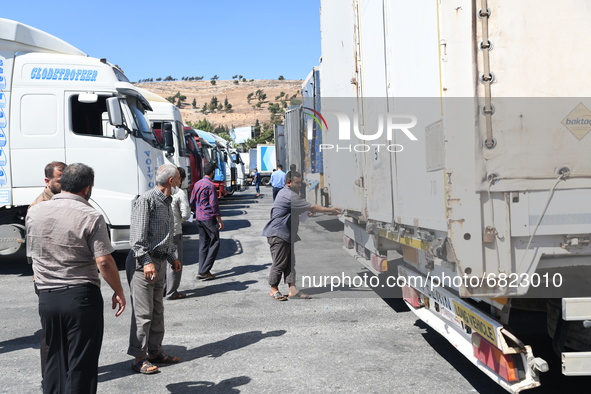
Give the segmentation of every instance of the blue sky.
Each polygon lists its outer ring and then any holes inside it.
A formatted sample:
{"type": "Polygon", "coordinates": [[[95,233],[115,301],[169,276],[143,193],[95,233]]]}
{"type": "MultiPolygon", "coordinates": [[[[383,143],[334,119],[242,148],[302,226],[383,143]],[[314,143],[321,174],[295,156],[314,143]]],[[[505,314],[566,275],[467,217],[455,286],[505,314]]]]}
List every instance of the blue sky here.
{"type": "Polygon", "coordinates": [[[319,0],[286,1],[192,0],[145,1],[126,0],[78,1],[66,0],[51,2],[35,0],[17,1],[0,2],[0,17],[15,20],[47,32],[62,39],[93,57],[101,58],[106,57],[108,61],[121,67],[132,82],[147,78],[153,78],[203,76],[207,80],[216,74],[222,79],[229,79],[238,73],[248,79],[275,79],[281,74],[287,79],[304,79],[320,58],[319,0]]]}

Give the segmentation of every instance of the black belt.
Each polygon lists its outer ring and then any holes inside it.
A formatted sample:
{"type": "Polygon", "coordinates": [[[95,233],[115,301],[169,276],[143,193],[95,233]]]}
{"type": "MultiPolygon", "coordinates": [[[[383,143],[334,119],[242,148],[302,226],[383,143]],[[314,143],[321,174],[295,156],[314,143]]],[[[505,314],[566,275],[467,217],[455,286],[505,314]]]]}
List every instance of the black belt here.
{"type": "Polygon", "coordinates": [[[167,259],[168,254],[167,253],[157,252],[159,251],[154,251],[149,255],[152,257],[160,260],[164,260],[167,259]]]}
{"type": "Polygon", "coordinates": [[[61,291],[73,288],[85,286],[88,286],[88,284],[79,284],[75,285],[67,285],[53,288],[47,289],[42,289],[38,290],[38,293],[49,293],[54,292],[61,291]]]}

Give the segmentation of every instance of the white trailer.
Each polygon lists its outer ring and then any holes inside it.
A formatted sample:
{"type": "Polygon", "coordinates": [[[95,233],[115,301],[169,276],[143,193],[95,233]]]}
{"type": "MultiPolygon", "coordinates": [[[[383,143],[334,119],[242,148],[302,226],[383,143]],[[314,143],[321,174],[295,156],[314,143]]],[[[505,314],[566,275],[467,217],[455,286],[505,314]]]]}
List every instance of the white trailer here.
{"type": "Polygon", "coordinates": [[[92,58],[65,42],[40,30],[10,20],[0,19],[0,256],[17,252],[24,243],[24,219],[28,205],[43,191],[43,168],[52,160],[68,163],[83,162],[95,170],[95,183],[90,203],[103,214],[108,225],[112,244],[118,250],[128,249],[132,201],[140,194],[153,187],[156,168],[163,163],[162,154],[145,114],[151,108],[148,102],[128,80],[120,69],[101,59],[92,58]]]}
{"type": "Polygon", "coordinates": [[[590,5],[586,0],[565,0],[558,5],[531,0],[434,1],[420,0],[323,0],[321,6],[322,62],[320,68],[322,117],[328,123],[322,134],[325,184],[333,204],[345,209],[345,248],[375,274],[401,278],[404,298],[413,312],[447,339],[474,364],[508,391],[515,392],[540,385],[538,373],[548,370],[547,362],[534,356],[534,351],[511,333],[507,318],[532,297],[547,310],[549,334],[554,337],[565,375],[591,375],[591,346],[587,327],[591,327],[591,301],[589,289],[591,258],[591,135],[591,99],[587,98],[591,83],[586,76],[590,57],[583,48],[591,36],[590,5]],[[388,268],[387,250],[399,250],[404,260],[396,272],[388,268]],[[433,277],[450,279],[434,286],[433,277]]]}

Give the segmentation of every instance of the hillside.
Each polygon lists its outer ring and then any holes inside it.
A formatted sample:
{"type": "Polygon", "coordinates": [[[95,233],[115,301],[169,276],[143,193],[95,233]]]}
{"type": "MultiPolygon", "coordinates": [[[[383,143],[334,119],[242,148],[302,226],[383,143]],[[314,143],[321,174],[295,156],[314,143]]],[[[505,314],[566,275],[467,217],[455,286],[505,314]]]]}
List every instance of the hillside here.
{"type": "Polygon", "coordinates": [[[271,114],[267,106],[272,103],[279,103],[280,99],[274,99],[283,92],[290,98],[294,96],[301,100],[300,89],[302,84],[301,80],[255,80],[251,82],[242,82],[235,84],[233,80],[218,80],[214,86],[208,81],[180,81],[137,83],[135,85],[150,91],[166,98],[178,94],[186,96],[181,108],[184,123],[195,122],[204,118],[216,126],[224,125],[229,128],[255,125],[257,118],[260,123],[268,122],[271,114]],[[204,103],[209,104],[214,95],[222,105],[226,97],[232,106],[230,111],[218,110],[204,114],[200,109],[204,103]],[[254,94],[258,90],[262,90],[267,96],[260,108],[252,108],[259,101],[254,97],[249,105],[247,98],[250,92],[254,94]],[[197,109],[193,108],[192,103],[195,98],[197,109]]]}

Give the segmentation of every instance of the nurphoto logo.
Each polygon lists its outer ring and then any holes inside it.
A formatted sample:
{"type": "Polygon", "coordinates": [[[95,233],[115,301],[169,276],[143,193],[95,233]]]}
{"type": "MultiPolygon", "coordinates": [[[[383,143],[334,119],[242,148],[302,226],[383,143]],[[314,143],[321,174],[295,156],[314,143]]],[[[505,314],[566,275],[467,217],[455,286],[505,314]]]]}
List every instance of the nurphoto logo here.
{"type": "MultiPolygon", "coordinates": [[[[376,120],[377,124],[375,131],[368,133],[364,130],[360,130],[359,114],[353,114],[351,119],[350,115],[344,112],[334,111],[322,111],[326,117],[330,116],[336,118],[338,126],[338,137],[339,141],[351,141],[353,135],[357,139],[363,141],[376,141],[383,137],[384,133],[388,142],[393,142],[395,133],[401,133],[407,137],[410,141],[418,141],[417,137],[412,133],[411,129],[417,125],[418,121],[416,116],[411,114],[403,114],[389,113],[378,115],[376,120]]],[[[320,144],[320,151],[331,150],[339,151],[358,152],[362,153],[372,151],[378,152],[382,150],[386,150],[394,153],[403,151],[403,145],[396,143],[384,144],[386,143],[336,144],[320,144]]],[[[324,117],[321,117],[325,124],[324,117]]]]}

